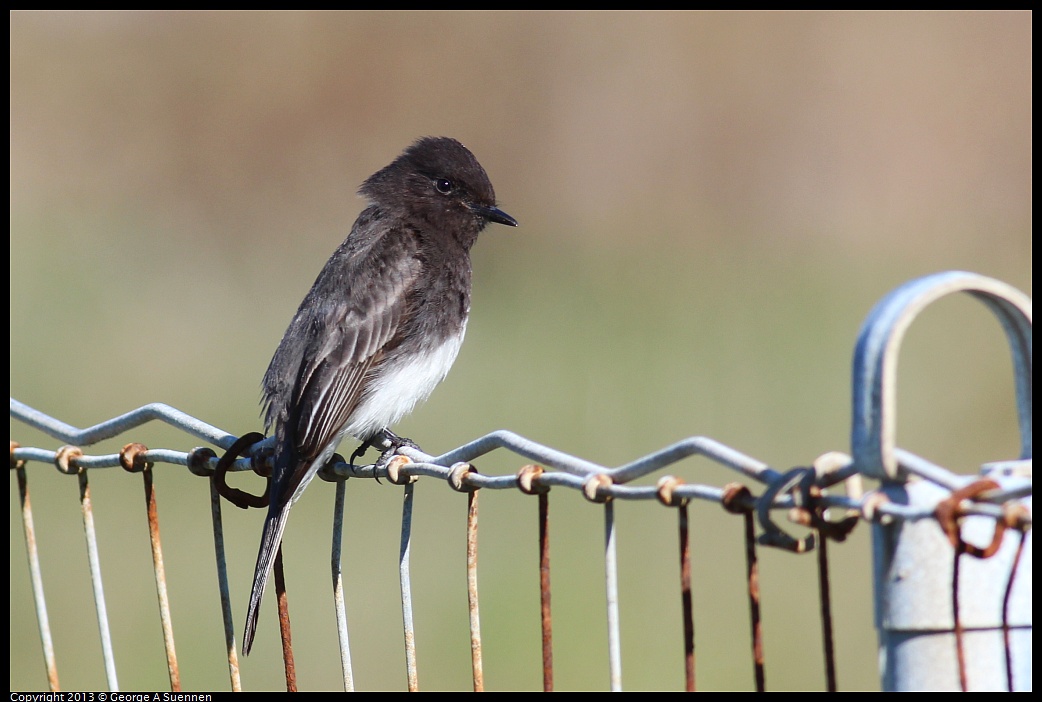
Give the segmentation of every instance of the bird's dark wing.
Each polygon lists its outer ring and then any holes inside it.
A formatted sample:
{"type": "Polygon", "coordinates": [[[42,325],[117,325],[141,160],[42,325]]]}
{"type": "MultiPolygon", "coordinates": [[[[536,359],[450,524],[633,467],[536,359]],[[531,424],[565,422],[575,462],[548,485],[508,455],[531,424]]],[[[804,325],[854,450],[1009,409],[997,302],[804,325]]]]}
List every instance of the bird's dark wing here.
{"type": "MultiPolygon", "coordinates": [[[[372,233],[382,227],[380,221],[359,221],[351,236],[331,258],[303,302],[270,365],[263,384],[269,428],[274,425],[278,446],[293,451],[296,466],[288,466],[294,473],[303,469],[335,439],[361,400],[362,380],[400,329],[402,322],[413,312],[408,294],[423,265],[417,254],[416,240],[405,228],[386,228],[378,234],[372,233]],[[357,272],[367,270],[364,278],[357,272]]],[[[276,475],[276,481],[291,492],[304,476],[276,475]]]]}
{"type": "Polygon", "coordinates": [[[275,427],[276,444],[270,502],[258,555],[243,641],[243,651],[248,654],[252,647],[263,591],[282,537],[294,492],[314,476],[321,453],[336,439],[360,402],[363,380],[370,367],[379,361],[413,311],[408,292],[422,269],[415,238],[407,229],[381,226],[378,217],[363,212],[350,236],[329,260],[297,312],[268,369],[263,384],[267,428],[275,427]]]}

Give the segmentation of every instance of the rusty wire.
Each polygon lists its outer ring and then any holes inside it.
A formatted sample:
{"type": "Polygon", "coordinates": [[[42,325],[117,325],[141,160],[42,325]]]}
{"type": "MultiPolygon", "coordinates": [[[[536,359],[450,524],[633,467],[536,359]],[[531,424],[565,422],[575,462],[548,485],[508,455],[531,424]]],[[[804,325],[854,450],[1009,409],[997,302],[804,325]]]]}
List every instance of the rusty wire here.
{"type": "Polygon", "coordinates": [[[543,674],[543,687],[545,693],[554,691],[551,598],[551,581],[549,541],[549,514],[548,491],[543,491],[538,495],[539,511],[539,555],[541,630],[543,674]]]}
{"type": "Polygon", "coordinates": [[[833,626],[831,606],[831,591],[829,579],[828,552],[828,540],[823,531],[819,530],[819,543],[817,561],[819,580],[819,594],[826,679],[826,692],[837,692],[837,685],[834,646],[833,626]]]}
{"type": "Polygon", "coordinates": [[[696,688],[695,677],[695,649],[692,592],[691,587],[691,559],[689,533],[688,508],[686,502],[678,507],[678,522],[681,574],[682,611],[684,627],[685,691],[694,692],[696,688]]]}
{"type": "Polygon", "coordinates": [[[467,503],[466,557],[468,606],[470,630],[470,642],[472,665],[473,691],[484,692],[484,684],[477,573],[478,507],[478,490],[468,491],[467,503]]]}
{"type": "Polygon", "coordinates": [[[681,605],[683,621],[683,629],[685,680],[685,691],[692,692],[696,691],[695,678],[695,652],[694,629],[691,583],[691,566],[688,509],[688,500],[675,498],[674,489],[682,484],[681,480],[672,476],[666,476],[658,481],[659,498],[663,505],[678,507],[678,526],[681,585],[681,605]]]}
{"type": "Polygon", "coordinates": [[[748,590],[750,609],[750,616],[754,670],[757,692],[765,692],[765,666],[762,625],[760,608],[759,569],[756,548],[756,540],[752,514],[748,512],[745,516],[745,530],[748,590]]]}
{"type": "MultiPolygon", "coordinates": [[[[999,488],[998,482],[988,479],[980,479],[952,492],[948,498],[939,502],[935,510],[937,520],[953,548],[952,586],[951,584],[952,610],[960,687],[963,692],[968,691],[968,679],[964,640],[965,636],[964,627],[960,613],[959,593],[961,557],[965,554],[977,558],[989,558],[995,554],[1001,545],[1006,525],[1005,521],[996,521],[992,540],[987,546],[981,547],[967,542],[962,538],[960,521],[964,514],[962,504],[963,500],[971,500],[982,494],[999,488]]],[[[1007,669],[1011,670],[1009,663],[1010,658],[1008,638],[1006,636],[1006,647],[1007,669]]],[[[1012,673],[1008,671],[1008,678],[1012,680],[1012,673]]]]}
{"type": "MultiPolygon", "coordinates": [[[[15,460],[12,454],[11,465],[16,471],[18,485],[23,528],[25,539],[31,584],[44,658],[49,690],[54,693],[60,691],[56,660],[43,588],[43,581],[33,519],[25,466],[25,462],[15,460]]],[[[18,447],[17,442],[11,441],[11,451],[18,447]]]]}
{"type": "Polygon", "coordinates": [[[1005,650],[1006,675],[1007,679],[1007,691],[1014,692],[1014,674],[1013,670],[1011,634],[1009,621],[1012,590],[1023,553],[1026,536],[1026,532],[1023,526],[1019,523],[1025,512],[1024,508],[1018,505],[1012,512],[1008,525],[1011,529],[1015,529],[1018,536],[1017,546],[1003,598],[1002,625],[1005,650]]]}
{"type": "Polygon", "coordinates": [[[124,446],[121,452],[121,464],[128,473],[142,472],[147,519],[160,616],[171,691],[176,692],[181,690],[180,674],[176,654],[172,622],[161,543],[157,501],[154,486],[154,477],[151,464],[143,460],[142,456],[147,451],[147,447],[138,443],[132,443],[124,446]]]}
{"type": "Polygon", "coordinates": [[[288,692],[297,692],[295,663],[293,653],[288,601],[283,564],[282,547],[280,543],[276,553],[273,569],[276,591],[280,629],[280,635],[283,652],[286,685],[288,692]]]}
{"type": "Polygon", "coordinates": [[[517,476],[517,484],[522,493],[538,496],[538,540],[540,596],[540,618],[542,658],[543,692],[553,692],[553,679],[552,622],[551,609],[549,531],[549,488],[539,483],[538,479],[543,473],[543,467],[530,463],[519,470],[517,476]]]}
{"type": "Polygon", "coordinates": [[[693,612],[691,586],[691,567],[688,510],[688,500],[676,497],[674,493],[676,488],[684,483],[681,479],[671,476],[665,476],[659,480],[657,486],[660,501],[663,505],[678,507],[678,524],[681,585],[681,606],[683,621],[684,662],[685,672],[685,691],[695,692],[695,650],[693,612]]]}
{"type": "Polygon", "coordinates": [[[954,622],[954,634],[956,645],[957,660],[960,688],[962,692],[968,692],[968,684],[964,644],[964,635],[963,626],[960,614],[959,597],[959,572],[962,553],[957,548],[953,553],[952,582],[951,588],[952,604],[952,611],[954,622]]]}
{"type": "Polygon", "coordinates": [[[750,621],[754,678],[757,692],[765,692],[765,667],[763,645],[763,637],[760,606],[759,571],[756,549],[756,540],[753,510],[749,504],[751,495],[748,487],[739,483],[732,483],[725,487],[725,497],[722,503],[726,511],[744,516],[744,529],[747,585],[750,613],[750,621]]]}

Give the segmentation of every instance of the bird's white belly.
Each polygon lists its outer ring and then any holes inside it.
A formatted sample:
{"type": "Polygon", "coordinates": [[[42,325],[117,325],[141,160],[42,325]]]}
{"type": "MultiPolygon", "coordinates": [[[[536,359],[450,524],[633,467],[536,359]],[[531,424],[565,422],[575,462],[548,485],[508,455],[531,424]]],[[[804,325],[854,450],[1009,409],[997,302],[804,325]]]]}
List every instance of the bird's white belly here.
{"type": "Polygon", "coordinates": [[[435,387],[445,378],[456,358],[463,341],[466,323],[458,334],[448,338],[439,346],[422,355],[415,355],[408,359],[398,359],[382,366],[381,371],[372,381],[364,397],[346,425],[345,432],[364,440],[382,429],[393,425],[412,410],[417,404],[427,399],[435,387]]]}

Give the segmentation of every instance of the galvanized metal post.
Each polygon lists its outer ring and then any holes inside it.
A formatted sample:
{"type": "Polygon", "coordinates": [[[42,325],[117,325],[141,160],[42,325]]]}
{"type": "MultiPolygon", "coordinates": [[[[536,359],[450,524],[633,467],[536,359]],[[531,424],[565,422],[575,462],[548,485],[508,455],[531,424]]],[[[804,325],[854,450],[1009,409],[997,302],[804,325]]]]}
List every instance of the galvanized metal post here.
{"type": "Polygon", "coordinates": [[[1016,530],[1028,520],[1018,518],[1018,506],[1030,514],[1032,400],[1031,301],[1004,283],[970,273],[955,271],[928,276],[900,286],[877,304],[863,324],[854,356],[852,450],[854,465],[865,475],[882,481],[880,496],[891,504],[905,506],[923,518],[883,517],[872,526],[876,624],[879,635],[881,679],[883,690],[1027,690],[1031,688],[1032,613],[1031,532],[1016,530]],[[896,448],[896,358],[903,335],[917,314],[938,298],[965,291],[985,304],[999,319],[1011,347],[1021,441],[1021,460],[986,466],[982,472],[994,483],[983,483],[970,476],[940,476],[940,471],[915,469],[913,463],[927,463],[896,448]],[[972,486],[986,502],[989,492],[1027,487],[1025,499],[1004,501],[999,516],[963,516],[963,486],[972,486]]]}

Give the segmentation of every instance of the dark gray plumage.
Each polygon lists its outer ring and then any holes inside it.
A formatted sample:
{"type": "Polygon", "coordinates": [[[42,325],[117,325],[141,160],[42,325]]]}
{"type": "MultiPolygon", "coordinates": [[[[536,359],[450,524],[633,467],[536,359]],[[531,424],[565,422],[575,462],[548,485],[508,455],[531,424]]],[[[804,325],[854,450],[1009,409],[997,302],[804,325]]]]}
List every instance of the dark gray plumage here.
{"type": "Polygon", "coordinates": [[[347,237],[325,265],[288,327],[262,382],[266,429],[276,436],[271,498],[258,556],[243,642],[244,654],[252,647],[262,595],[291,507],[346,434],[365,442],[380,437],[398,439],[387,429],[427,397],[448,372],[462,343],[470,305],[471,271],[469,251],[488,222],[517,226],[517,221],[496,207],[494,190],[483,168],[467,148],[451,138],[422,138],[364,182],[359,191],[369,202],[347,237]]]}

